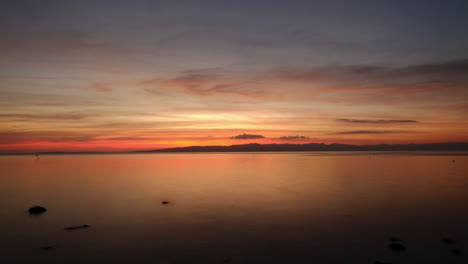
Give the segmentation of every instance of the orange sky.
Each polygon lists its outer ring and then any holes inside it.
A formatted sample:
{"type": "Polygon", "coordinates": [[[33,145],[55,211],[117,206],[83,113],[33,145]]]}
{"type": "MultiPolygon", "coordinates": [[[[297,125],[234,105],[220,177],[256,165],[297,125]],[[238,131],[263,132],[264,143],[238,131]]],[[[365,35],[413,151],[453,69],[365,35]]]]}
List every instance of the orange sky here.
{"type": "MultiPolygon", "coordinates": [[[[254,143],[325,143],[380,144],[468,141],[468,49],[458,48],[468,41],[454,26],[450,32],[434,25],[460,25],[454,16],[432,17],[430,4],[423,13],[417,6],[405,5],[412,12],[404,13],[400,8],[375,6],[373,12],[332,4],[310,8],[307,2],[289,6],[279,3],[266,8],[242,1],[231,7],[205,5],[166,3],[157,7],[138,1],[131,5],[121,3],[110,6],[80,2],[63,5],[47,1],[42,5],[28,6],[29,13],[23,12],[24,6],[7,5],[0,15],[2,19],[0,53],[0,152],[73,151],[125,151],[196,145],[224,145],[254,143]],[[248,139],[235,137],[243,134],[258,136],[248,139]],[[113,16],[101,16],[104,11],[112,12],[113,16]],[[326,17],[320,9],[327,8],[326,17]],[[284,8],[292,8],[291,12],[284,12],[284,8]],[[402,25],[394,21],[406,21],[402,25]]],[[[446,14],[455,14],[463,9],[446,6],[433,9],[448,8],[446,14]]]]}

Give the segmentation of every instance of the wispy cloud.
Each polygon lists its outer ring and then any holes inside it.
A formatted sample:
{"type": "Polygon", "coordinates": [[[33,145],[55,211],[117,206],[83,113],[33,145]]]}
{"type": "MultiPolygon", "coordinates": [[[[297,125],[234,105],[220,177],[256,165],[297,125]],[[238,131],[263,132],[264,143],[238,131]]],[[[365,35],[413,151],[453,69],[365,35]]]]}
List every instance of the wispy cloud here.
{"type": "Polygon", "coordinates": [[[37,114],[0,114],[0,119],[19,120],[27,120],[25,121],[34,120],[81,120],[90,117],[95,116],[95,114],[81,113],[63,113],[61,114],[51,114],[47,115],[45,114],[41,115],[37,114]]]}
{"type": "Polygon", "coordinates": [[[231,137],[233,139],[253,139],[266,138],[262,135],[250,134],[242,134],[238,135],[231,137]]]}
{"type": "Polygon", "coordinates": [[[377,124],[384,123],[414,123],[418,121],[414,120],[402,120],[376,119],[350,119],[345,118],[341,119],[337,119],[335,120],[349,123],[379,123],[377,124]]]}
{"type": "Polygon", "coordinates": [[[158,95],[162,95],[161,91],[159,89],[155,88],[143,88],[144,91],[151,94],[158,95]]]}
{"type": "Polygon", "coordinates": [[[105,138],[105,140],[116,141],[137,141],[154,140],[158,140],[157,138],[139,137],[134,137],[124,136],[122,137],[113,137],[105,138]]]}
{"type": "Polygon", "coordinates": [[[30,131],[26,132],[22,131],[17,131],[13,132],[0,132],[0,144],[13,144],[33,142],[88,142],[96,139],[96,135],[77,132],[76,133],[72,132],[62,131],[54,133],[51,133],[47,131],[30,131]]]}
{"type": "Polygon", "coordinates": [[[461,59],[439,63],[410,65],[405,67],[390,67],[378,65],[334,65],[322,67],[317,67],[308,69],[300,68],[290,68],[284,67],[273,71],[274,76],[284,79],[307,82],[313,81],[352,82],[367,85],[375,81],[382,83],[389,83],[414,82],[419,79],[427,80],[468,80],[468,59],[461,59]]]}
{"type": "Polygon", "coordinates": [[[181,88],[188,94],[199,96],[232,95],[248,97],[261,97],[265,95],[266,91],[260,89],[255,85],[256,80],[244,75],[242,77],[232,76],[236,74],[229,73],[217,68],[212,69],[194,70],[183,72],[173,78],[161,80],[157,79],[151,80],[144,80],[138,83],[145,87],[144,90],[151,93],[154,89],[148,90],[148,86],[161,88],[168,87],[174,87],[181,88]]]}
{"type": "Polygon", "coordinates": [[[395,70],[395,74],[419,75],[423,75],[434,76],[434,75],[448,77],[448,76],[455,77],[462,77],[466,78],[468,73],[468,59],[459,59],[461,60],[456,60],[439,63],[426,64],[414,65],[400,69],[395,70]]]}
{"type": "Polygon", "coordinates": [[[205,88],[200,86],[185,87],[185,90],[187,93],[201,96],[220,95],[236,95],[248,97],[260,97],[265,94],[263,91],[254,90],[250,90],[247,88],[242,88],[246,83],[237,82],[239,83],[224,83],[209,85],[205,88]]]}
{"type": "Polygon", "coordinates": [[[323,102],[340,100],[357,101],[369,103],[388,102],[397,102],[413,100],[431,100],[440,99],[449,100],[463,95],[468,87],[468,59],[438,63],[393,67],[381,65],[333,65],[317,67],[282,67],[266,71],[255,71],[249,72],[231,71],[221,68],[212,68],[183,71],[170,78],[160,78],[143,80],[137,83],[146,92],[159,95],[163,91],[170,87],[179,88],[187,94],[203,97],[216,96],[227,96],[231,95],[275,100],[289,98],[303,99],[313,97],[314,100],[323,102]],[[286,84],[290,92],[284,92],[286,84]]]}
{"type": "Polygon", "coordinates": [[[356,131],[351,131],[339,132],[335,134],[350,134],[348,135],[357,134],[381,134],[398,133],[403,133],[400,131],[381,131],[363,130],[360,130],[356,131]]]}
{"type": "Polygon", "coordinates": [[[325,102],[346,101],[357,101],[368,104],[391,103],[398,104],[407,103],[416,104],[420,102],[443,101],[448,102],[465,98],[468,85],[468,59],[463,59],[439,63],[427,64],[418,64],[407,66],[393,67],[381,65],[335,65],[307,68],[298,68],[284,67],[273,70],[271,76],[279,82],[285,81],[290,82],[290,87],[308,85],[308,89],[300,95],[305,98],[313,96],[314,100],[325,102]]]}
{"type": "Polygon", "coordinates": [[[109,92],[113,90],[112,88],[102,83],[95,82],[92,86],[96,91],[101,92],[109,92]]]}
{"type": "Polygon", "coordinates": [[[273,139],[284,140],[305,140],[310,139],[309,137],[305,136],[295,135],[297,136],[283,136],[276,138],[273,139]]]}

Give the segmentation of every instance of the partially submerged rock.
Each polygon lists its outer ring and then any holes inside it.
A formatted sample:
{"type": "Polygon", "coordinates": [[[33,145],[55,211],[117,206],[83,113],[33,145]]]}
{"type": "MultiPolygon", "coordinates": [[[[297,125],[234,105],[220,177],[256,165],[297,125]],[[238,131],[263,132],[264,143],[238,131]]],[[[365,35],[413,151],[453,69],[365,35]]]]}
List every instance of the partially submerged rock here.
{"type": "Polygon", "coordinates": [[[162,201],[162,204],[166,205],[169,204],[169,201],[162,201]]]}
{"type": "Polygon", "coordinates": [[[394,252],[404,252],[406,249],[406,247],[400,243],[391,243],[389,246],[390,249],[394,252]]]}
{"type": "Polygon", "coordinates": [[[56,247],[53,245],[47,245],[45,246],[41,246],[40,249],[46,251],[54,249],[56,247]]]}
{"type": "Polygon", "coordinates": [[[39,215],[47,211],[47,209],[41,206],[34,206],[32,207],[28,210],[29,214],[38,215],[39,215]]]}
{"type": "Polygon", "coordinates": [[[452,239],[447,237],[444,237],[440,240],[445,244],[449,245],[451,244],[455,244],[456,242],[456,241],[452,239]]]}
{"type": "Polygon", "coordinates": [[[76,226],[68,227],[64,228],[64,230],[70,231],[74,230],[83,229],[89,228],[89,226],[85,224],[85,225],[76,226]]]}

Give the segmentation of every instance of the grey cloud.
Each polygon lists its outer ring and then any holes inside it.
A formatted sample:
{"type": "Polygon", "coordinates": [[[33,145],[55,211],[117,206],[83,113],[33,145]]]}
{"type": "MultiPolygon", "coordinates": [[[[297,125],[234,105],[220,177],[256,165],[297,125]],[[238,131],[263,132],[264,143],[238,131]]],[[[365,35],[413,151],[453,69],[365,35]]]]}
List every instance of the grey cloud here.
{"type": "Polygon", "coordinates": [[[36,141],[59,142],[66,142],[70,141],[79,142],[86,142],[91,141],[96,139],[96,135],[92,134],[85,134],[75,133],[64,131],[57,131],[52,134],[46,131],[30,131],[26,132],[20,131],[14,131],[10,132],[0,132],[0,144],[5,144],[26,143],[36,141]]]}
{"type": "Polygon", "coordinates": [[[350,119],[344,118],[342,119],[337,119],[335,120],[344,122],[353,123],[413,123],[418,122],[415,120],[391,120],[377,119],[371,120],[373,119],[350,119]]]}
{"type": "Polygon", "coordinates": [[[356,131],[351,131],[339,132],[335,134],[380,134],[397,133],[401,133],[401,131],[375,131],[363,130],[360,130],[356,131]]]}
{"type": "Polygon", "coordinates": [[[309,137],[305,136],[301,136],[298,135],[294,136],[282,136],[278,138],[274,138],[276,139],[283,140],[296,140],[305,139],[309,139],[309,137]]]}
{"type": "Polygon", "coordinates": [[[416,74],[433,75],[456,76],[466,76],[468,73],[468,59],[459,59],[461,60],[456,60],[438,63],[415,65],[400,69],[400,73],[409,74],[416,74]]]}
{"type": "Polygon", "coordinates": [[[280,78],[289,80],[306,82],[311,81],[336,82],[351,82],[351,85],[355,84],[370,85],[378,83],[379,85],[391,83],[392,84],[441,80],[468,81],[468,59],[456,60],[438,63],[412,65],[401,67],[394,67],[375,65],[332,65],[324,67],[318,67],[307,69],[281,68],[274,70],[273,74],[280,78]]]}
{"type": "Polygon", "coordinates": [[[150,140],[157,140],[156,138],[152,138],[138,137],[129,137],[125,136],[127,137],[115,137],[107,138],[104,140],[117,141],[133,141],[150,140]]]}
{"type": "Polygon", "coordinates": [[[151,94],[158,95],[162,95],[162,94],[158,89],[152,88],[143,88],[144,91],[151,94]]]}
{"type": "Polygon", "coordinates": [[[254,139],[265,138],[265,137],[261,135],[251,134],[240,134],[242,135],[237,135],[230,138],[235,139],[254,139]]]}
{"type": "Polygon", "coordinates": [[[170,86],[183,88],[186,93],[200,96],[225,95],[236,95],[248,97],[257,97],[264,96],[266,92],[257,88],[255,90],[252,86],[256,81],[256,79],[252,77],[245,77],[245,74],[240,80],[236,77],[236,73],[229,72],[219,68],[214,68],[210,69],[194,70],[184,72],[173,78],[165,80],[153,80],[140,82],[144,85],[151,84],[157,84],[160,86],[170,86]]]}
{"type": "Polygon", "coordinates": [[[113,90],[112,88],[108,86],[101,83],[94,82],[92,86],[96,91],[101,92],[109,92],[113,90]]]}
{"type": "Polygon", "coordinates": [[[81,120],[90,117],[95,116],[95,114],[79,113],[65,113],[61,114],[42,115],[34,114],[0,114],[0,119],[5,119],[24,120],[28,120],[26,121],[33,120],[65,120],[63,121],[70,120],[81,120]]]}

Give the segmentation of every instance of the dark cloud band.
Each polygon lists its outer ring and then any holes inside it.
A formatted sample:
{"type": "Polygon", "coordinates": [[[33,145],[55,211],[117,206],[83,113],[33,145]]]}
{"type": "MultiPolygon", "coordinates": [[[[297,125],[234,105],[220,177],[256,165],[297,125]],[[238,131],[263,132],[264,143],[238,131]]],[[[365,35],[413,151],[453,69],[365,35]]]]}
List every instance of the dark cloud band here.
{"type": "Polygon", "coordinates": [[[266,138],[262,135],[250,134],[240,134],[242,135],[237,135],[230,138],[234,139],[253,139],[266,138]]]}
{"type": "Polygon", "coordinates": [[[337,134],[344,134],[348,135],[359,134],[383,134],[398,133],[402,133],[399,131],[381,131],[363,130],[359,130],[357,131],[348,131],[336,133],[337,134]]]}
{"type": "Polygon", "coordinates": [[[413,123],[418,122],[415,120],[391,120],[377,119],[371,120],[373,119],[366,120],[368,119],[337,119],[335,120],[344,122],[353,123],[413,123]]]}
{"type": "Polygon", "coordinates": [[[299,140],[303,139],[301,140],[309,139],[309,137],[305,136],[301,136],[297,135],[295,136],[282,136],[278,138],[274,138],[280,140],[299,140]]]}

